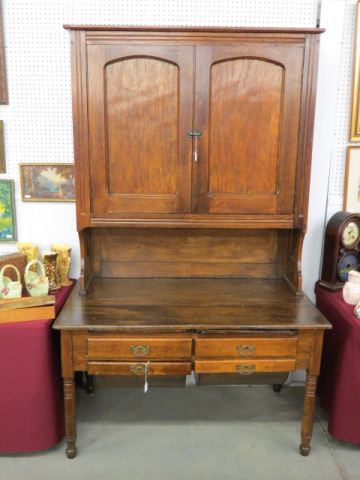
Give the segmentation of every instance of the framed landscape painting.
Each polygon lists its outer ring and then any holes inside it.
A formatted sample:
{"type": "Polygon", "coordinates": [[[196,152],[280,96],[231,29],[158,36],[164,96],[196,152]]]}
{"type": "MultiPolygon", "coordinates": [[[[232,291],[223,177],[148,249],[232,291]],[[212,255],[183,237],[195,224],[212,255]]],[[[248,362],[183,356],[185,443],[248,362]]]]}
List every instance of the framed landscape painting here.
{"type": "Polygon", "coordinates": [[[14,180],[0,180],[0,242],[9,242],[16,241],[17,237],[16,226],[15,205],[14,188],[14,180]]]}
{"type": "Polygon", "coordinates": [[[48,202],[64,202],[75,201],[75,189],[74,168],[74,164],[56,163],[41,164],[39,163],[24,163],[20,165],[20,172],[22,199],[24,201],[30,201],[37,202],[41,201],[48,202]]]}

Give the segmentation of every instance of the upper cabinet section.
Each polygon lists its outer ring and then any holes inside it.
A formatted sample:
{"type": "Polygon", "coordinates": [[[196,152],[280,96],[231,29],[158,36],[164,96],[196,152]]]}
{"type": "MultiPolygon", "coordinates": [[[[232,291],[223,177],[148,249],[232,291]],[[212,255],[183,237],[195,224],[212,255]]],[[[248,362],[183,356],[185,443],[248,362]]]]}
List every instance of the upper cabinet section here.
{"type": "Polygon", "coordinates": [[[171,29],[92,29],[73,27],[73,100],[78,227],[106,225],[195,226],[245,228],[305,228],[310,165],[317,55],[317,30],[302,30],[171,29]]]}

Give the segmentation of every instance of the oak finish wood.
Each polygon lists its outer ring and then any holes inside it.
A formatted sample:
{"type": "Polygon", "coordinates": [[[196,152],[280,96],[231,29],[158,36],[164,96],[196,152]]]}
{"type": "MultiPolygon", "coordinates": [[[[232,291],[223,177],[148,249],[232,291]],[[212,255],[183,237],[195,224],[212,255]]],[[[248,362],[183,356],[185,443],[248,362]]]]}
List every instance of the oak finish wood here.
{"type": "Polygon", "coordinates": [[[61,330],[66,423],[67,453],[70,458],[76,455],[74,371],[130,377],[143,382],[146,363],[154,380],[174,376],[179,379],[194,370],[203,378],[221,375],[255,381],[273,374],[278,378],[295,369],[306,369],[308,375],[302,424],[301,454],[309,453],[313,417],[315,380],[319,372],[323,331],[331,326],[301,293],[301,250],[306,228],[319,34],[322,29],[293,29],[75,26],[71,28],[77,219],[81,252],[81,278],[54,325],[61,330]]]}
{"type": "MultiPolygon", "coordinates": [[[[148,208],[156,213],[156,205],[157,199],[152,196],[143,198],[136,212],[138,218],[129,218],[133,198],[129,198],[127,204],[128,215],[121,220],[119,211],[112,218],[110,208],[101,216],[91,211],[88,195],[89,175],[89,158],[86,127],[88,114],[85,98],[90,98],[90,105],[93,100],[86,86],[86,71],[84,50],[93,48],[110,51],[121,48],[121,43],[131,44],[133,49],[150,48],[168,48],[170,38],[176,48],[210,48],[203,45],[205,41],[209,46],[209,38],[216,47],[218,52],[234,51],[240,49],[239,42],[248,42],[248,50],[241,51],[265,52],[265,58],[241,60],[241,62],[259,62],[265,65],[278,52],[288,52],[284,92],[291,88],[301,94],[301,104],[299,105],[294,93],[284,97],[291,99],[292,104],[284,103],[282,107],[285,117],[290,110],[291,122],[282,121],[284,130],[291,129],[295,133],[282,134],[279,154],[294,158],[293,150],[299,149],[298,155],[302,170],[296,174],[296,191],[300,193],[298,201],[295,197],[294,208],[297,217],[285,226],[283,220],[269,211],[271,201],[263,202],[261,207],[259,198],[253,197],[247,193],[241,202],[245,202],[245,211],[252,215],[258,228],[268,228],[270,220],[273,228],[293,228],[294,224],[305,230],[306,225],[306,206],[303,201],[306,195],[311,153],[312,128],[306,128],[303,135],[299,135],[299,140],[297,148],[297,136],[296,117],[301,119],[297,121],[301,127],[299,132],[313,115],[315,85],[316,81],[317,41],[313,41],[314,33],[322,33],[321,29],[220,29],[195,28],[187,30],[183,28],[164,27],[147,29],[143,27],[115,27],[105,31],[104,27],[94,27],[91,31],[85,27],[82,32],[75,27],[72,31],[74,39],[74,57],[77,61],[78,69],[73,69],[74,101],[74,125],[79,124],[83,133],[75,132],[77,149],[75,155],[81,159],[77,162],[82,168],[77,169],[77,182],[82,193],[81,203],[83,207],[78,218],[78,227],[80,231],[87,226],[102,226],[115,224],[121,226],[175,226],[179,225],[196,228],[203,225],[205,219],[198,217],[199,213],[191,214],[189,209],[184,218],[176,217],[173,209],[170,217],[151,217],[151,213],[146,213],[148,208]],[[302,81],[298,69],[290,68],[303,53],[304,57],[302,81]],[[257,207],[266,209],[266,213],[272,216],[259,220],[257,207]],[[301,106],[301,113],[297,110],[301,106]],[[302,86],[300,91],[300,81],[302,86]]],[[[290,188],[282,188],[275,195],[285,195],[288,201],[276,203],[287,210],[291,203],[291,185],[294,180],[294,166],[292,162],[283,164],[279,179],[283,178],[284,186],[288,179],[290,188]]],[[[253,219],[248,217],[247,222],[232,220],[218,222],[218,215],[221,210],[217,209],[217,216],[208,218],[206,227],[213,226],[224,228],[249,228],[253,219]]],[[[197,189],[196,171],[193,171],[193,212],[197,207],[196,203],[204,192],[196,193],[197,189]]],[[[220,206],[233,214],[238,210],[238,197],[230,199],[224,199],[229,207],[220,206]]],[[[263,132],[254,122],[248,132],[246,140],[251,138],[250,130],[255,138],[262,133],[264,142],[268,129],[263,132]]],[[[91,137],[93,141],[102,143],[103,126],[98,125],[97,134],[91,137]]],[[[187,89],[187,104],[192,103],[189,94],[193,89],[187,89]]],[[[201,147],[208,132],[205,132],[198,145],[201,147]]],[[[257,148],[250,141],[245,142],[251,148],[257,148]]],[[[182,155],[182,162],[188,162],[186,155],[182,155]]],[[[197,114],[198,101],[195,105],[195,118],[197,114]]],[[[97,174],[91,175],[96,183],[97,174]]],[[[190,72],[192,68],[185,68],[184,72],[190,72]]],[[[159,215],[164,206],[159,205],[159,215]]],[[[187,141],[187,146],[191,148],[191,142],[187,141]]],[[[92,202],[100,209],[98,202],[92,202]]],[[[181,97],[185,102],[186,94],[181,97]]],[[[274,140],[275,136],[266,137],[274,140]]],[[[184,140],[181,131],[179,136],[184,140]]],[[[200,74],[197,82],[201,82],[200,74]]],[[[92,89],[92,81],[88,87],[92,89]]],[[[99,154],[104,151],[102,146],[99,154]]],[[[194,125],[195,130],[200,126],[194,125]]],[[[98,174],[103,175],[101,169],[98,174]]],[[[191,110],[189,105],[187,112],[191,110]]],[[[185,128],[191,128],[190,124],[185,128]]]]}
{"type": "Polygon", "coordinates": [[[290,357],[295,359],[296,355],[297,338],[286,338],[268,336],[263,338],[259,338],[255,337],[246,337],[224,338],[220,337],[206,338],[199,338],[196,340],[195,351],[197,357],[210,357],[208,358],[225,357],[253,358],[264,357],[290,357]]]}
{"type": "Polygon", "coordinates": [[[178,26],[144,26],[124,25],[120,26],[102,25],[81,25],[65,24],[63,28],[71,30],[78,30],[100,32],[104,31],[109,32],[127,31],[142,32],[148,33],[149,32],[172,32],[195,33],[193,32],[217,34],[218,33],[225,33],[225,34],[246,32],[253,33],[288,33],[292,34],[299,33],[323,33],[326,29],[318,28],[303,28],[255,27],[204,27],[188,26],[184,27],[178,26]]]}
{"type": "Polygon", "coordinates": [[[193,48],[186,46],[158,46],[151,44],[132,46],[120,45],[91,45],[87,46],[88,62],[89,156],[90,180],[92,195],[91,213],[173,213],[190,212],[191,145],[186,132],[192,126],[193,48]]]}
{"type": "Polygon", "coordinates": [[[152,359],[170,359],[191,358],[192,344],[191,338],[172,338],[170,337],[152,338],[141,336],[135,336],[126,338],[117,336],[101,335],[93,335],[88,338],[88,359],[109,359],[128,358],[144,360],[152,359]]]}
{"type": "Polygon", "coordinates": [[[280,266],[278,262],[278,232],[274,230],[259,231],[213,230],[205,230],[169,229],[162,231],[160,236],[157,229],[124,229],[120,231],[114,229],[91,229],[92,270],[97,277],[110,278],[133,277],[137,278],[168,277],[192,277],[243,278],[248,277],[267,278],[280,276],[280,266]]]}
{"type": "Polygon", "coordinates": [[[234,360],[196,360],[194,368],[196,373],[239,373],[239,375],[251,375],[252,373],[265,372],[289,372],[295,370],[295,366],[296,364],[295,359],[248,359],[244,360],[240,359],[234,360]]]}
{"type": "Polygon", "coordinates": [[[71,332],[62,331],[61,334],[61,357],[64,393],[65,433],[65,437],[67,445],[66,450],[66,454],[69,459],[74,459],[77,453],[76,440],[75,404],[76,400],[75,395],[74,367],[73,366],[73,353],[72,336],[71,332]]]}
{"type": "MultiPolygon", "coordinates": [[[[146,362],[138,363],[140,362],[111,362],[89,361],[87,371],[92,375],[108,375],[131,376],[137,376],[144,377],[144,366],[146,362]]],[[[151,376],[186,375],[191,373],[191,362],[150,362],[148,368],[148,375],[151,376]]]]}
{"type": "Polygon", "coordinates": [[[260,330],[307,329],[319,329],[330,328],[329,324],[321,314],[305,296],[295,296],[285,281],[281,279],[161,279],[98,279],[93,280],[87,295],[83,297],[78,296],[80,287],[76,286],[53,326],[58,329],[112,331],[123,332],[182,332],[198,330],[243,330],[247,328],[260,330]]]}
{"type": "Polygon", "coordinates": [[[256,42],[232,46],[215,45],[196,48],[196,94],[195,123],[204,134],[199,143],[200,160],[195,167],[194,192],[196,211],[215,213],[256,213],[285,214],[293,212],[293,196],[297,155],[297,144],[296,139],[299,122],[300,96],[303,59],[303,51],[296,46],[279,44],[270,48],[256,42]]]}

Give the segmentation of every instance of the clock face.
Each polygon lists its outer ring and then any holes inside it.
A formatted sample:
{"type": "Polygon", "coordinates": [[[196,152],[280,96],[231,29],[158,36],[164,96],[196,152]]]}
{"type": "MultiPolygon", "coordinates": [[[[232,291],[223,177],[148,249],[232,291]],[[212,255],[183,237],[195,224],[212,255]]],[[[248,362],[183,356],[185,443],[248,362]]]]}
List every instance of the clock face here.
{"type": "Polygon", "coordinates": [[[359,240],[360,234],[360,230],[359,225],[358,223],[354,221],[350,221],[344,228],[342,233],[341,240],[342,245],[346,248],[350,248],[354,247],[359,240]]]}
{"type": "Polygon", "coordinates": [[[358,256],[354,253],[350,253],[345,255],[339,260],[338,267],[337,271],[339,279],[343,282],[346,282],[348,279],[348,275],[349,271],[354,270],[358,271],[358,256]]]}

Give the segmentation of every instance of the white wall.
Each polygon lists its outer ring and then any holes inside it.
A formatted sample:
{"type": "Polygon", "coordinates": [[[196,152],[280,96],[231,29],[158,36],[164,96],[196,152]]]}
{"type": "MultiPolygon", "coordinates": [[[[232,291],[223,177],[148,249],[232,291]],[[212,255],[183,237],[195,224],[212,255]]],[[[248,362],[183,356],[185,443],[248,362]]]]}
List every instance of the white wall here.
{"type": "MultiPolygon", "coordinates": [[[[16,201],[18,233],[19,240],[37,242],[43,250],[52,242],[67,242],[74,248],[72,275],[77,276],[79,272],[79,256],[77,235],[75,229],[75,204],[55,203],[21,203],[18,169],[18,162],[73,162],[71,102],[70,53],[69,33],[62,28],[63,23],[100,24],[144,24],[311,27],[315,26],[317,0],[177,0],[121,0],[3,0],[9,93],[9,105],[0,106],[0,119],[5,120],[5,133],[7,173],[0,178],[14,178],[16,185],[16,201]]],[[[324,221],[326,215],[328,196],[327,192],[329,165],[331,165],[329,210],[341,208],[344,156],[347,139],[343,127],[348,118],[348,98],[351,79],[351,56],[346,49],[351,49],[353,23],[356,0],[323,0],[322,23],[329,30],[322,37],[311,187],[309,213],[309,232],[305,240],[303,260],[304,290],[312,298],[313,284],[318,277],[324,221]],[[341,139],[336,144],[341,128],[341,139]]],[[[16,249],[13,244],[0,244],[0,252],[16,249]]]]}
{"type": "Polygon", "coordinates": [[[326,32],[321,37],[315,122],[312,166],[309,203],[308,232],[304,240],[302,268],[303,276],[303,290],[311,300],[315,302],[314,285],[319,276],[325,222],[328,205],[328,190],[335,187],[330,184],[330,169],[331,159],[334,149],[334,139],[336,135],[340,73],[343,52],[344,18],[346,3],[342,0],[323,0],[321,15],[321,26],[326,28],[326,32]]]}

